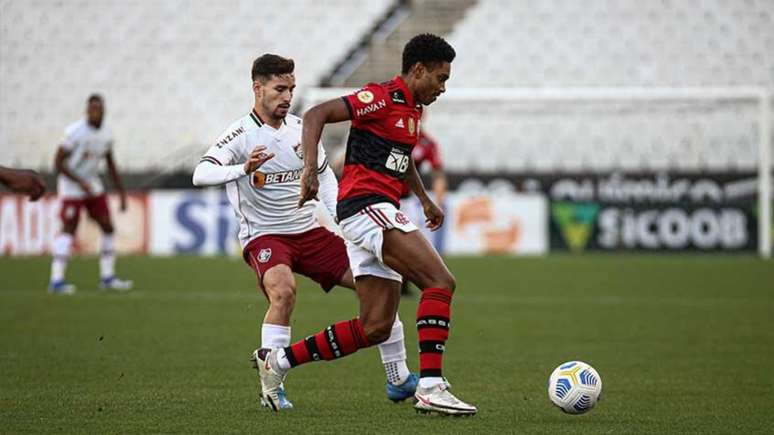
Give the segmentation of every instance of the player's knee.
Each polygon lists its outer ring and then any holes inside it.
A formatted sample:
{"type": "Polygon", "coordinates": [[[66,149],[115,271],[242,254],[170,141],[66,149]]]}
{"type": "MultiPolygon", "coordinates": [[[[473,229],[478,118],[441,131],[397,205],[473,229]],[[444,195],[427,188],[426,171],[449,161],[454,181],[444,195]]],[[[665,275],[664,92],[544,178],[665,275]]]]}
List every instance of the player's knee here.
{"type": "Polygon", "coordinates": [[[456,278],[448,271],[446,270],[438,274],[434,279],[433,278],[434,283],[431,287],[441,288],[449,290],[453,292],[456,288],[456,278]]]}
{"type": "Polygon", "coordinates": [[[267,292],[269,296],[269,300],[272,307],[285,311],[292,311],[295,303],[295,292],[291,286],[280,284],[278,284],[267,286],[267,292]]]}
{"type": "Polygon", "coordinates": [[[375,321],[367,321],[362,323],[362,326],[369,343],[372,345],[377,345],[387,340],[391,334],[392,326],[392,322],[385,320],[379,320],[375,321]]]}

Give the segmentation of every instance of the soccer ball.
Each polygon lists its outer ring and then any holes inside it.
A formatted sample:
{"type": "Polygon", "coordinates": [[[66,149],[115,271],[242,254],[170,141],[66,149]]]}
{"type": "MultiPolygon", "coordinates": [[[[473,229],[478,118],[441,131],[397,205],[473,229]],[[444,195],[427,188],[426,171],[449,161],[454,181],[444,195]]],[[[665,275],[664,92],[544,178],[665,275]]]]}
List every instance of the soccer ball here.
{"type": "Polygon", "coordinates": [[[582,414],[592,409],[600,398],[602,387],[601,377],[593,367],[581,361],[571,361],[560,365],[551,373],[548,384],[548,394],[551,401],[564,412],[571,414],[582,414]]]}

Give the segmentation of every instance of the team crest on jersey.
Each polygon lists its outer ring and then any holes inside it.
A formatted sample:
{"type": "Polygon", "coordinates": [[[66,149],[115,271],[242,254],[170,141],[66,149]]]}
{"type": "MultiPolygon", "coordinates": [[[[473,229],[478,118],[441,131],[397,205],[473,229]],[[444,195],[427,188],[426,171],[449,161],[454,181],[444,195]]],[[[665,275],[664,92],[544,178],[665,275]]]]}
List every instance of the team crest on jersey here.
{"type": "Polygon", "coordinates": [[[402,212],[398,211],[395,216],[395,221],[400,224],[403,225],[407,225],[411,222],[410,221],[407,216],[405,216],[402,212]]]}
{"type": "Polygon", "coordinates": [[[409,117],[408,120],[408,126],[409,134],[413,135],[415,133],[416,127],[414,119],[411,117],[409,117]]]}
{"type": "Polygon", "coordinates": [[[303,160],[304,158],[303,149],[301,145],[301,143],[299,143],[293,147],[294,150],[299,159],[303,160]]]}
{"type": "Polygon", "coordinates": [[[264,263],[268,262],[271,257],[273,251],[269,248],[264,248],[266,249],[261,249],[261,250],[258,255],[258,260],[260,263],[264,263]]]}
{"type": "Polygon", "coordinates": [[[359,92],[358,91],[357,96],[358,100],[364,104],[368,104],[372,102],[374,98],[374,94],[370,91],[366,90],[363,90],[359,92]]]}

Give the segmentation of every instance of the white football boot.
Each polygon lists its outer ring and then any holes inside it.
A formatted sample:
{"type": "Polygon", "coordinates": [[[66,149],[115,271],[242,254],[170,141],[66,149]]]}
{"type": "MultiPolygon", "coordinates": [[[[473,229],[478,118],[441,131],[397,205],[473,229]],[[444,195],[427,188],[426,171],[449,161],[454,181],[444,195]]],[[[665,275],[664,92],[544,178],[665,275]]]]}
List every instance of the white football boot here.
{"type": "Polygon", "coordinates": [[[52,294],[63,295],[71,295],[75,294],[76,290],[76,286],[67,282],[63,280],[58,280],[60,281],[51,282],[48,288],[48,292],[52,294]]]}
{"type": "Polygon", "coordinates": [[[133,287],[133,281],[129,280],[123,280],[114,276],[106,278],[102,278],[100,281],[99,287],[101,290],[122,292],[131,290],[133,287]]]}
{"type": "Polygon", "coordinates": [[[279,371],[276,359],[276,350],[262,348],[254,351],[251,359],[258,370],[261,381],[262,393],[262,401],[268,404],[270,409],[274,411],[278,411],[282,409],[280,395],[281,387],[286,373],[279,371]]]}
{"type": "Polygon", "coordinates": [[[431,413],[433,412],[447,415],[460,416],[469,416],[477,413],[477,408],[458,399],[448,390],[451,386],[445,379],[444,382],[435,385],[429,388],[425,388],[417,387],[415,395],[416,400],[415,409],[420,413],[431,413]]]}

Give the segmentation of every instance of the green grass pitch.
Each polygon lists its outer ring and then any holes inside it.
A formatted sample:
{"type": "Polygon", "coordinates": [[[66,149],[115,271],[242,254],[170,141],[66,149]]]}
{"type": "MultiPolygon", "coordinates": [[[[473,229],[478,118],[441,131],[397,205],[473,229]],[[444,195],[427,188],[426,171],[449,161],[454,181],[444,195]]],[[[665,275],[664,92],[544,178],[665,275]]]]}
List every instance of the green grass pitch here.
{"type": "MultiPolygon", "coordinates": [[[[47,295],[48,258],[0,259],[0,432],[67,433],[497,433],[772,433],[774,429],[774,264],[749,257],[669,256],[556,256],[528,259],[496,257],[451,259],[447,262],[459,281],[444,369],[457,395],[479,406],[479,414],[471,419],[417,415],[409,403],[393,404],[385,399],[383,370],[376,349],[367,349],[340,361],[309,364],[292,371],[286,384],[297,409],[276,415],[258,407],[258,379],[247,359],[259,340],[259,326],[267,303],[255,289],[255,276],[241,261],[221,258],[121,258],[118,265],[121,275],[135,280],[137,289],[128,294],[105,294],[96,290],[96,258],[73,259],[68,274],[80,290],[74,297],[47,295]],[[565,415],[551,405],[546,394],[547,377],[556,365],[571,359],[582,359],[598,369],[604,384],[603,400],[590,413],[580,416],[565,415]]],[[[296,340],[336,321],[354,317],[357,302],[351,291],[337,288],[327,296],[308,281],[301,280],[292,328],[296,340]]],[[[412,321],[417,299],[403,298],[400,312],[406,328],[410,367],[417,369],[416,334],[412,321]]]]}

